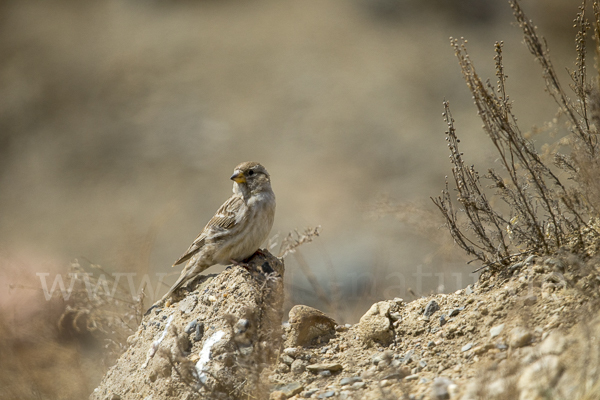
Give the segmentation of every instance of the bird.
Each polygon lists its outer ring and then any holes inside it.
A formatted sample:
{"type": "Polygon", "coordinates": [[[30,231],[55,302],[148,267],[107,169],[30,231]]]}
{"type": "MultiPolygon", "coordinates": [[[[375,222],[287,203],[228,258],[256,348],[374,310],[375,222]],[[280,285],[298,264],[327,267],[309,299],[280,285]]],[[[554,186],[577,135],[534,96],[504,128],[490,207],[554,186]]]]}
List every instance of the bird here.
{"type": "Polygon", "coordinates": [[[235,167],[233,175],[229,178],[233,181],[233,194],[228,200],[224,202],[183,255],[176,260],[172,267],[187,262],[178,279],[160,301],[164,301],[178,289],[186,285],[208,268],[216,264],[224,265],[230,263],[242,265],[244,261],[256,252],[269,235],[274,221],[276,205],[276,198],[271,186],[271,180],[268,171],[259,163],[250,161],[241,163],[235,167]]]}

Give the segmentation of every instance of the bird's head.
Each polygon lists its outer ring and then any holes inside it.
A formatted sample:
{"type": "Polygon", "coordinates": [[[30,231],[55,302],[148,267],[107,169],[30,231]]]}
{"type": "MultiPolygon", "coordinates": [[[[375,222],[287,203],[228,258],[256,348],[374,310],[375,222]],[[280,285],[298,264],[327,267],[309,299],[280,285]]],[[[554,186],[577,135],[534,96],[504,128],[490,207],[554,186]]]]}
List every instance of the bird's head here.
{"type": "Polygon", "coordinates": [[[234,170],[234,172],[230,179],[237,183],[244,193],[246,188],[250,192],[266,190],[270,188],[270,176],[266,169],[260,164],[256,162],[245,162],[238,165],[234,170]]]}

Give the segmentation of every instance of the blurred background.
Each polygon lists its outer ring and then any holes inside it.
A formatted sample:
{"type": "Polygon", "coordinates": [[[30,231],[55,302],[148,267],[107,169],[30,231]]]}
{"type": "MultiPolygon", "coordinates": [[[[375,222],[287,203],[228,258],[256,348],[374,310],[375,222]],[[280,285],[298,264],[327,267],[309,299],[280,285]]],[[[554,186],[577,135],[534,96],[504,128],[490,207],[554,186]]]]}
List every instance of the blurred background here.
{"type": "MultiPolygon", "coordinates": [[[[322,226],[321,236],[286,258],[287,307],[300,303],[318,307],[342,322],[356,322],[374,301],[401,296],[406,300],[429,293],[454,291],[473,282],[473,266],[452,243],[429,197],[438,195],[450,170],[444,138],[443,99],[449,100],[467,159],[483,172],[496,163],[449,43],[449,36],[468,38],[468,48],[481,76],[494,78],[493,42],[503,39],[509,91],[522,129],[540,126],[553,117],[557,108],[545,93],[539,69],[523,44],[507,3],[500,0],[306,0],[299,2],[222,0],[169,0],[41,1],[3,0],[0,9],[0,308],[12,330],[32,315],[25,310],[42,297],[39,273],[49,273],[49,286],[55,274],[65,274],[72,260],[101,265],[108,273],[136,272],[136,285],[146,273],[155,285],[158,273],[171,273],[156,294],[163,295],[181,270],[170,268],[232,190],[229,178],[235,165],[246,160],[260,161],[270,172],[278,203],[273,242],[279,242],[293,229],[322,226]],[[313,273],[318,288],[306,278],[313,273]]],[[[566,86],[575,55],[573,21],[579,2],[572,0],[523,0],[521,4],[549,42],[554,63],[566,86]]]]}

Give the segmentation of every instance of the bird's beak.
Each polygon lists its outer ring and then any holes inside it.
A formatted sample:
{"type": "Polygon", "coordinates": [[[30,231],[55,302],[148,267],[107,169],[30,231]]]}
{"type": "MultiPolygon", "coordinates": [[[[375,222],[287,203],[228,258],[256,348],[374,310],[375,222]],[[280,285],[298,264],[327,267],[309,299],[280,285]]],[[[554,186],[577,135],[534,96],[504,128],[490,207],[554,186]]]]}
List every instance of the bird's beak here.
{"type": "Polygon", "coordinates": [[[246,181],[244,174],[240,171],[238,171],[236,170],[232,176],[231,175],[230,179],[238,183],[245,183],[246,181]]]}

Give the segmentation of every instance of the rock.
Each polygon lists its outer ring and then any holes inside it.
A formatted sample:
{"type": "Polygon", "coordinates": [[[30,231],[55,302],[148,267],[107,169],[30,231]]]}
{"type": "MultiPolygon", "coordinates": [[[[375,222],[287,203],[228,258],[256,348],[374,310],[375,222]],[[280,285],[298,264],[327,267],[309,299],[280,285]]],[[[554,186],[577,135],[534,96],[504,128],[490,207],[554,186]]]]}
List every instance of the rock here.
{"type": "Polygon", "coordinates": [[[291,365],[294,361],[295,360],[291,357],[285,354],[280,357],[282,362],[286,364],[291,366],[291,365]]]}
{"type": "Polygon", "coordinates": [[[320,399],[333,397],[335,395],[335,391],[327,391],[323,393],[322,393],[317,397],[320,399]]]}
{"type": "Polygon", "coordinates": [[[269,400],[286,400],[287,398],[287,397],[283,392],[279,391],[275,391],[270,393],[269,400]]]}
{"type": "Polygon", "coordinates": [[[298,375],[303,373],[305,371],[307,363],[305,361],[298,359],[297,359],[292,362],[290,367],[291,371],[294,375],[298,375]]]}
{"type": "Polygon", "coordinates": [[[513,348],[517,348],[522,347],[527,345],[531,343],[532,337],[532,333],[528,330],[522,327],[517,327],[512,330],[510,334],[509,345],[513,348]]]}
{"type": "Polygon", "coordinates": [[[155,309],[143,317],[138,332],[138,339],[127,348],[103,378],[98,388],[90,396],[90,400],[105,400],[106,393],[128,393],[124,398],[155,399],[174,398],[189,399],[208,398],[247,399],[247,393],[256,393],[261,385],[260,376],[263,369],[277,361],[277,355],[282,339],[281,323],[283,315],[283,263],[264,249],[261,254],[257,253],[247,261],[250,271],[238,266],[233,266],[218,274],[200,276],[188,285],[191,290],[180,302],[164,308],[159,312],[155,309]],[[277,273],[268,277],[257,271],[264,263],[277,273]],[[218,302],[200,302],[198,292],[205,296],[218,296],[218,302]],[[175,367],[181,379],[172,379],[175,367]],[[230,287],[227,297],[222,295],[224,287],[230,287]],[[240,335],[245,336],[243,347],[238,340],[240,335]],[[236,323],[242,320],[248,321],[240,325],[236,323]],[[182,380],[186,380],[187,385],[182,385],[182,380]],[[247,366],[252,366],[251,374],[247,366]]]}
{"type": "Polygon", "coordinates": [[[344,386],[356,383],[357,382],[362,382],[362,378],[358,376],[352,376],[354,377],[350,377],[342,378],[340,381],[340,386],[344,386]]]}
{"type": "Polygon", "coordinates": [[[501,324],[496,326],[495,326],[490,329],[490,337],[493,338],[499,336],[502,331],[503,331],[505,324],[501,324]]]}
{"type": "Polygon", "coordinates": [[[192,312],[196,306],[197,302],[198,304],[198,299],[196,295],[189,295],[179,303],[178,307],[180,311],[186,314],[188,314],[192,312]]]}
{"type": "Polygon", "coordinates": [[[352,388],[355,389],[361,389],[365,387],[367,383],[360,381],[352,384],[352,388]]]}
{"type": "Polygon", "coordinates": [[[431,388],[431,394],[432,400],[446,400],[450,399],[450,392],[449,387],[455,383],[448,378],[444,377],[438,377],[434,379],[431,388]]]}
{"type": "Polygon", "coordinates": [[[442,314],[440,317],[440,327],[444,326],[447,322],[446,318],[445,320],[445,315],[442,314]]]}
{"type": "Polygon", "coordinates": [[[295,396],[295,395],[300,393],[304,390],[304,386],[299,382],[292,382],[292,383],[281,385],[276,385],[274,389],[276,390],[273,393],[278,391],[279,392],[283,393],[286,397],[284,398],[287,398],[295,396]]]}
{"type": "Polygon", "coordinates": [[[314,388],[312,389],[310,389],[302,393],[301,394],[302,397],[306,398],[310,398],[312,395],[318,391],[318,389],[314,388]]]}
{"type": "Polygon", "coordinates": [[[285,348],[283,351],[283,353],[293,358],[297,358],[300,354],[300,353],[299,349],[291,347],[289,348],[285,348]]]}
{"type": "Polygon", "coordinates": [[[389,365],[394,355],[394,353],[389,350],[383,351],[385,352],[375,354],[371,359],[373,364],[377,365],[381,363],[388,365],[389,365]]]}
{"type": "Polygon", "coordinates": [[[334,336],[336,331],[335,328],[337,325],[335,321],[320,311],[311,307],[303,305],[296,305],[290,310],[289,315],[290,332],[288,338],[287,344],[291,347],[300,346],[305,346],[317,342],[323,342],[334,336]]]}
{"type": "Polygon", "coordinates": [[[473,343],[469,343],[465,345],[461,348],[461,352],[464,352],[469,350],[473,347],[473,343]]]}
{"type": "Polygon", "coordinates": [[[451,310],[449,314],[449,317],[457,316],[464,308],[464,307],[460,308],[456,308],[451,310]]]}
{"type": "Polygon", "coordinates": [[[371,345],[375,343],[379,343],[385,346],[389,345],[393,341],[394,335],[393,331],[391,329],[391,323],[389,315],[391,305],[386,301],[373,304],[369,310],[362,316],[357,326],[357,331],[360,337],[366,344],[371,345]]]}
{"type": "Polygon", "coordinates": [[[407,376],[403,379],[406,381],[411,381],[416,380],[420,377],[416,374],[412,374],[412,375],[407,376]]]}
{"type": "Polygon", "coordinates": [[[440,308],[438,304],[435,300],[431,300],[427,305],[425,308],[424,315],[424,316],[429,317],[431,317],[434,313],[440,309],[440,308]]]}
{"type": "Polygon", "coordinates": [[[203,337],[204,333],[204,323],[202,322],[198,322],[195,327],[195,330],[194,341],[201,341],[203,337]]]}
{"type": "Polygon", "coordinates": [[[465,289],[465,295],[471,295],[473,292],[472,285],[468,285],[465,289]]]}
{"type": "Polygon", "coordinates": [[[197,323],[197,319],[195,319],[188,323],[188,324],[184,330],[185,334],[189,334],[195,330],[197,323]]]}
{"type": "Polygon", "coordinates": [[[305,368],[309,371],[314,373],[318,373],[324,371],[337,372],[343,370],[343,366],[341,364],[337,363],[322,363],[320,364],[315,364],[309,365],[305,368]]]}

